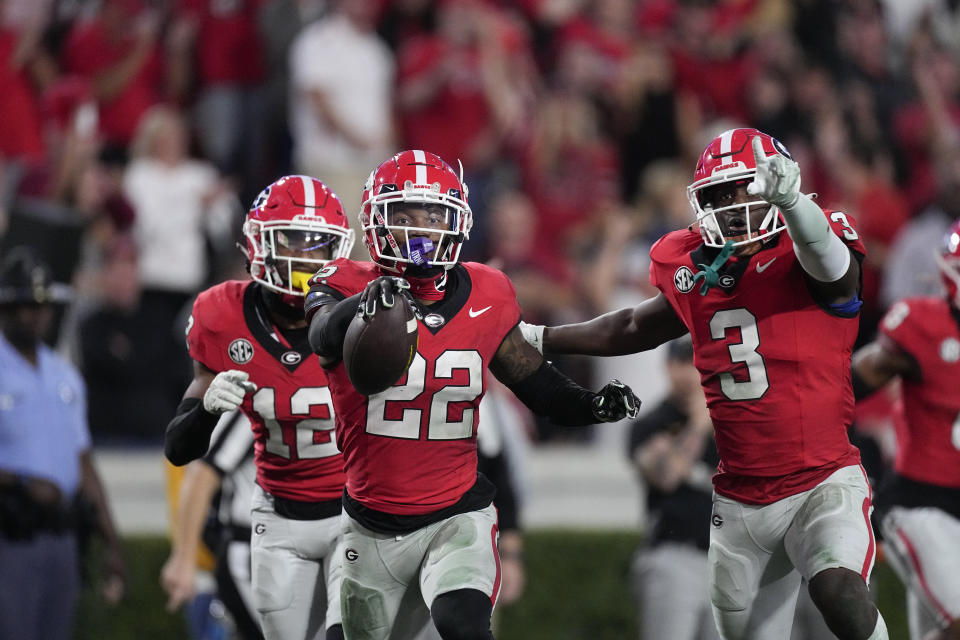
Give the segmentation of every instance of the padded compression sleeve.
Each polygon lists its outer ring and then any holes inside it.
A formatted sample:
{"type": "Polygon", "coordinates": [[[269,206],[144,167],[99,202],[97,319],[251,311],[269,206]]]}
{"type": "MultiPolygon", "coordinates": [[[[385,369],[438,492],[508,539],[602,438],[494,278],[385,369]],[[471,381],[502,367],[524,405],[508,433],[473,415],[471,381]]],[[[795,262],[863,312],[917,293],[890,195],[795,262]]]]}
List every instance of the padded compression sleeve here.
{"type": "Polygon", "coordinates": [[[803,269],[812,277],[821,282],[834,282],[842,278],[849,268],[851,256],[848,248],[832,230],[822,210],[808,195],[800,194],[796,203],[791,207],[783,211],[783,217],[793,243],[795,253],[803,269]]]}
{"type": "Polygon", "coordinates": [[[596,394],[580,386],[558,370],[545,359],[538,369],[528,377],[508,386],[517,397],[536,414],[548,417],[556,424],[564,426],[584,426],[599,422],[593,412],[592,402],[596,394]]]}
{"type": "Polygon", "coordinates": [[[363,293],[359,293],[337,302],[330,313],[323,315],[314,314],[310,321],[308,340],[314,353],[327,358],[338,359],[342,357],[343,341],[348,327],[352,319],[356,315],[360,297],[363,293]]]}
{"type": "Polygon", "coordinates": [[[176,466],[182,466],[205,455],[209,447],[211,435],[220,417],[204,410],[202,399],[190,397],[183,399],[177,409],[175,417],[171,420],[166,429],[164,443],[165,454],[168,460],[176,466]]]}

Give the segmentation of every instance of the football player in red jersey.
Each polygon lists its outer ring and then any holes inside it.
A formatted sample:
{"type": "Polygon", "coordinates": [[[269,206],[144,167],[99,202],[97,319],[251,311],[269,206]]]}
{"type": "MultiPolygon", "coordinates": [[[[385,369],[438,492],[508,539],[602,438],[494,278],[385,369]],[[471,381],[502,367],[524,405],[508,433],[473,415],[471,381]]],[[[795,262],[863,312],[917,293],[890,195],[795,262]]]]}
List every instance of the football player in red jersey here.
{"type": "Polygon", "coordinates": [[[752,128],[727,130],[709,144],[701,156],[688,195],[697,216],[697,226],[667,234],[651,248],[650,278],[661,293],[635,307],[612,312],[587,322],[559,327],[521,326],[527,338],[544,352],[619,355],[647,350],[689,332],[715,432],[721,462],[714,478],[715,491],[709,552],[711,600],[718,628],[726,640],[788,638],[802,577],[808,581],[810,593],[830,629],[842,640],[887,639],[886,627],[870,597],[867,583],[875,556],[869,485],[846,431],[852,422],[854,401],[849,372],[851,353],[858,329],[860,263],[865,251],[851,220],[842,211],[824,211],[800,190],[800,169],[779,141],[752,128]]]}
{"type": "Polygon", "coordinates": [[[500,572],[493,484],[477,472],[478,407],[484,394],[484,372],[487,368],[533,410],[562,424],[581,425],[618,420],[636,414],[638,402],[628,388],[615,380],[596,393],[584,389],[553,368],[523,337],[519,329],[520,311],[513,286],[504,274],[484,265],[457,261],[472,222],[465,184],[449,165],[434,154],[413,149],[393,156],[372,172],[364,188],[361,221],[372,263],[335,260],[316,273],[305,306],[310,325],[310,343],[325,364],[337,414],[337,437],[345,457],[347,480],[344,496],[343,580],[341,590],[345,636],[371,639],[407,638],[432,619],[444,640],[491,637],[490,616],[499,592],[500,572]],[[356,313],[372,314],[394,304],[411,304],[419,321],[419,343],[407,373],[393,387],[367,398],[351,386],[341,359],[344,334],[356,313]]]}
{"type": "Polygon", "coordinates": [[[902,399],[896,424],[898,446],[892,473],[887,474],[877,494],[878,516],[886,555],[908,589],[908,613],[912,640],[960,640],[960,551],[960,384],[960,221],[955,222],[949,230],[942,248],[936,255],[947,297],[919,297],[902,300],[893,305],[882,320],[877,340],[859,349],[853,356],[853,378],[855,395],[860,398],[882,387],[895,378],[900,378],[902,399]]]}
{"type": "Polygon", "coordinates": [[[334,553],[340,534],[341,496],[344,484],[343,459],[333,436],[334,411],[325,373],[310,351],[303,308],[305,286],[314,271],[331,260],[349,255],[354,239],[338,197],[318,180],[305,176],[285,176],[264,189],[249,212],[243,227],[251,281],[226,281],[199,294],[187,328],[187,342],[194,365],[194,377],[166,433],[165,452],[172,464],[182,465],[205,454],[219,414],[238,408],[249,418],[254,432],[258,491],[252,502],[251,572],[255,604],[265,638],[312,639],[327,626],[326,639],[342,638],[339,599],[339,554],[334,553]]]}

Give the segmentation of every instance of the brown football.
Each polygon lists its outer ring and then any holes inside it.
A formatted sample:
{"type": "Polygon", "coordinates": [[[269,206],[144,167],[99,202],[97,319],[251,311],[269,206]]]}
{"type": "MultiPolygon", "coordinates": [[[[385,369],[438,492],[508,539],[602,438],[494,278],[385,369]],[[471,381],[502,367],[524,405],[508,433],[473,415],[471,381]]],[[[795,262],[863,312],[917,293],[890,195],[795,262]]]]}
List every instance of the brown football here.
{"type": "Polygon", "coordinates": [[[373,316],[358,315],[351,320],[346,333],[343,346],[343,360],[349,380],[357,391],[368,396],[382,392],[394,384],[406,373],[416,351],[418,343],[418,330],[417,321],[409,304],[397,296],[396,303],[390,308],[379,307],[373,316]]]}

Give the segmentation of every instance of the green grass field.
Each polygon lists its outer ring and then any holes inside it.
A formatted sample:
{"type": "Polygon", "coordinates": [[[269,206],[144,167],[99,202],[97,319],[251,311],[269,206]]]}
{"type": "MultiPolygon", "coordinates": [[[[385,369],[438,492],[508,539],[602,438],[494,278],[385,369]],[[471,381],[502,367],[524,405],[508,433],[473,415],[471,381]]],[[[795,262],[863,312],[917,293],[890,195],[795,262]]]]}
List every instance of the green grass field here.
{"type": "MultiPolygon", "coordinates": [[[[536,531],[527,534],[528,585],[524,597],[512,606],[498,608],[497,640],[629,640],[637,638],[636,621],[628,585],[628,569],[631,556],[640,540],[637,534],[609,532],[536,531]]],[[[129,592],[124,602],[116,608],[109,608],[96,598],[90,586],[83,595],[77,625],[76,640],[170,640],[186,638],[186,630],[181,615],[166,613],[164,596],[159,584],[159,572],[169,550],[168,541],[159,537],[136,537],[127,540],[127,554],[130,573],[129,592]]],[[[888,566],[880,563],[874,571],[873,582],[879,606],[887,623],[891,639],[907,639],[903,588],[888,566]]]]}

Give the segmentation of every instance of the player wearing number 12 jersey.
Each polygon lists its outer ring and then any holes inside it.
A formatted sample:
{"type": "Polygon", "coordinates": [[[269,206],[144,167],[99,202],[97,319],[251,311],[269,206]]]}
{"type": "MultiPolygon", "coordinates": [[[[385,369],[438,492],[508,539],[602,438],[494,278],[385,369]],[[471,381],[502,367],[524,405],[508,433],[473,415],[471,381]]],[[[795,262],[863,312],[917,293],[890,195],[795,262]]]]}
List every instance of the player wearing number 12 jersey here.
{"type": "Polygon", "coordinates": [[[264,189],[248,213],[244,228],[251,281],[227,281],[199,294],[187,330],[187,343],[194,362],[194,378],[166,435],[166,455],[177,466],[204,455],[219,414],[238,408],[248,417],[255,437],[255,462],[258,486],[252,502],[251,572],[254,601],[265,638],[272,639],[314,640],[327,627],[326,640],[342,639],[339,599],[339,555],[336,551],[340,532],[341,498],[344,482],[343,459],[334,437],[334,410],[325,374],[310,350],[303,310],[305,284],[315,270],[333,259],[348,255],[354,240],[338,198],[318,180],[304,176],[286,176],[264,189]]]}
{"type": "Polygon", "coordinates": [[[467,238],[472,220],[465,184],[447,163],[432,153],[404,150],[372,171],[364,190],[361,220],[373,264],[337,259],[316,273],[305,306],[310,325],[310,343],[326,365],[337,416],[337,437],[346,459],[347,481],[343,502],[346,514],[341,595],[345,636],[373,640],[412,638],[431,619],[444,640],[490,637],[490,615],[498,594],[500,577],[493,485],[477,471],[478,408],[484,392],[484,372],[488,368],[533,410],[564,424],[582,425],[615,420],[636,414],[637,402],[629,388],[615,381],[596,394],[573,383],[546,362],[523,338],[518,327],[520,312],[513,287],[503,273],[480,264],[458,262],[461,245],[467,238]],[[411,304],[417,316],[419,343],[406,375],[383,392],[366,397],[351,386],[341,359],[346,327],[358,312],[370,315],[395,304],[411,304]]]}
{"type": "Polygon", "coordinates": [[[617,311],[579,325],[522,328],[526,336],[545,351],[613,355],[643,351],[689,331],[715,431],[720,463],[714,482],[715,491],[709,552],[711,601],[718,628],[726,640],[788,638],[801,579],[807,580],[812,598],[836,637],[853,640],[887,638],[886,628],[866,588],[875,555],[869,485],[847,436],[854,404],[849,371],[851,353],[858,329],[860,262],[865,252],[851,219],[840,211],[825,211],[799,190],[800,170],[779,141],[754,129],[732,129],[714,139],[702,154],[687,194],[697,215],[697,228],[670,232],[651,248],[650,278],[661,293],[635,308],[617,311]]]}

